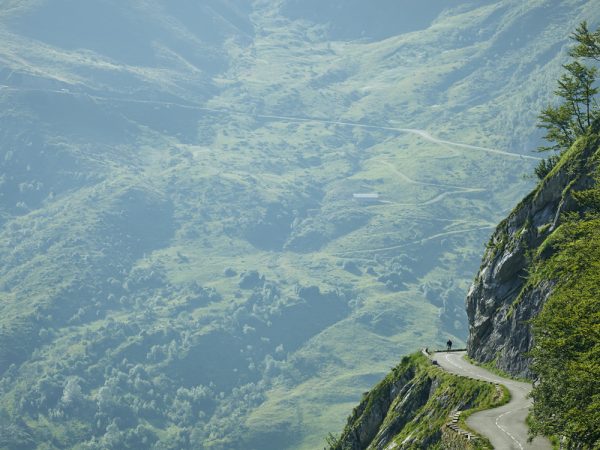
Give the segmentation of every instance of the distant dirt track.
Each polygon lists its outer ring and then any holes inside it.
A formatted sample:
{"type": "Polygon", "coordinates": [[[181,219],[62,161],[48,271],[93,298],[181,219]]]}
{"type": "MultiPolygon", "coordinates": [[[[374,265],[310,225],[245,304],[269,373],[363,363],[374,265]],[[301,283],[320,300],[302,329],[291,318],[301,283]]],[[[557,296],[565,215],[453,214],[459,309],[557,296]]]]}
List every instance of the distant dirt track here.
{"type": "Polygon", "coordinates": [[[447,231],[406,243],[383,248],[363,249],[351,250],[339,252],[333,252],[332,255],[337,256],[342,256],[355,254],[379,252],[400,249],[412,245],[421,244],[430,240],[452,235],[466,233],[495,228],[495,225],[488,225],[480,227],[468,229],[447,231]]]}

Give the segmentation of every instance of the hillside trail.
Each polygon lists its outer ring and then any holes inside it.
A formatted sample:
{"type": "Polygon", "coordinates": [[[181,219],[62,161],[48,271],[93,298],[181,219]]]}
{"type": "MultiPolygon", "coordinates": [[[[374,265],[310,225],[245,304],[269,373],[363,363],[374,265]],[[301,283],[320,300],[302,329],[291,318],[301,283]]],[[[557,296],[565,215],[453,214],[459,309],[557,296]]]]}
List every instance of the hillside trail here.
{"type": "Polygon", "coordinates": [[[420,245],[429,241],[453,235],[471,233],[479,231],[493,229],[496,225],[486,225],[478,227],[467,229],[454,230],[442,232],[409,242],[397,245],[385,247],[366,249],[349,250],[337,252],[332,252],[331,255],[341,257],[358,254],[365,254],[389,251],[402,249],[414,245],[420,245]]]}
{"type": "Polygon", "coordinates": [[[485,192],[487,189],[479,188],[472,188],[446,184],[429,182],[418,181],[411,178],[399,170],[398,168],[388,161],[382,160],[377,160],[377,162],[387,167],[403,180],[407,183],[415,185],[429,186],[439,188],[450,188],[455,190],[443,192],[428,200],[416,203],[402,203],[391,201],[380,201],[383,203],[393,204],[397,206],[426,206],[440,201],[450,195],[456,194],[475,193],[485,192]]]}
{"type": "Polygon", "coordinates": [[[532,442],[528,442],[528,428],[526,424],[526,418],[533,401],[529,397],[532,388],[532,384],[501,377],[483,368],[470,363],[463,357],[467,354],[464,350],[454,352],[435,352],[432,357],[445,371],[458,375],[469,377],[484,381],[502,384],[509,390],[511,397],[510,401],[503,406],[474,413],[466,421],[467,425],[480,434],[488,438],[495,449],[500,450],[551,450],[552,446],[547,438],[538,436],[532,442]]]}
{"type": "Polygon", "coordinates": [[[151,105],[201,111],[216,114],[251,117],[259,119],[273,120],[285,122],[307,123],[317,123],[386,131],[415,135],[425,140],[445,147],[449,146],[459,149],[488,153],[526,160],[541,160],[542,158],[485,147],[455,142],[435,137],[425,130],[413,128],[396,127],[385,125],[339,120],[323,117],[298,116],[269,114],[263,114],[252,111],[237,110],[226,107],[210,107],[195,103],[181,103],[170,101],[114,97],[67,90],[69,89],[51,89],[20,87],[5,85],[0,85],[0,90],[20,92],[43,92],[76,97],[86,97],[98,102],[114,102],[151,105]]]}

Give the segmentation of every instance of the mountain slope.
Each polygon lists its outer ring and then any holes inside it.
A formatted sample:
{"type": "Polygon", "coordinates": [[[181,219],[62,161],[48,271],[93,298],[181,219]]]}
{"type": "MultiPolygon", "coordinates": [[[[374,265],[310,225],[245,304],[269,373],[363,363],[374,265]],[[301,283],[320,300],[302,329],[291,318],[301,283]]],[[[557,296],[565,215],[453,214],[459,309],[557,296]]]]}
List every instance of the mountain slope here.
{"type": "Polygon", "coordinates": [[[599,360],[597,354],[598,341],[598,252],[598,161],[600,146],[597,123],[562,155],[556,167],[548,174],[535,191],[522,202],[494,234],[480,271],[467,300],[472,332],[469,339],[469,351],[472,357],[514,374],[534,376],[539,380],[532,393],[534,400],[532,424],[536,432],[563,437],[569,445],[579,448],[594,448],[600,439],[598,432],[597,403],[599,360]]]}
{"type": "Polygon", "coordinates": [[[529,354],[533,344],[530,321],[539,314],[548,298],[552,296],[557,279],[539,279],[531,274],[537,264],[551,257],[555,251],[552,244],[558,230],[565,220],[565,215],[571,212],[583,212],[582,206],[576,199],[578,193],[593,186],[598,147],[596,138],[593,134],[579,140],[561,159],[559,164],[517,208],[498,227],[491,239],[479,272],[467,298],[467,310],[470,322],[470,333],[468,343],[469,355],[480,362],[493,362],[500,369],[518,376],[531,376],[529,354]]]}
{"type": "MultiPolygon", "coordinates": [[[[596,448],[599,442],[597,409],[598,377],[600,366],[598,355],[598,287],[599,235],[597,226],[600,207],[599,169],[600,141],[598,122],[569,149],[562,154],[557,164],[529,195],[499,224],[489,243],[480,270],[466,298],[470,325],[468,352],[473,359],[516,376],[537,378],[531,394],[534,400],[528,425],[532,425],[534,433],[561,437],[562,443],[572,448],[596,448]]],[[[332,449],[406,448],[442,446],[442,421],[433,420],[434,411],[448,411],[438,404],[433,409],[429,403],[440,398],[446,400],[460,394],[466,398],[478,395],[476,387],[462,382],[452,386],[449,393],[441,394],[432,386],[423,393],[413,381],[415,370],[389,387],[397,372],[396,367],[355,409],[339,439],[331,444],[332,449]],[[420,438],[415,442],[415,430],[428,429],[420,438]]],[[[495,424],[499,431],[509,432],[509,424],[500,424],[502,417],[523,409],[522,405],[493,412],[483,424],[495,424]]],[[[510,444],[518,433],[521,447],[527,440],[526,413],[511,415],[520,418],[519,432],[504,436],[510,444]]],[[[510,386],[526,409],[531,385],[514,381],[510,386]]],[[[445,366],[458,373],[467,374],[463,367],[447,358],[445,366]]],[[[534,442],[532,448],[549,448],[549,442],[534,442]]],[[[481,405],[468,403],[453,408],[467,409],[481,405]]],[[[499,381],[499,377],[493,376],[486,379],[499,381]]]]}
{"type": "Polygon", "coordinates": [[[207,2],[99,1],[89,10],[76,1],[2,1],[0,24],[0,258],[0,405],[2,446],[29,448],[115,447],[119,441],[133,448],[317,448],[326,432],[341,425],[346,409],[403,354],[424,341],[466,338],[467,324],[462,302],[488,231],[531,184],[521,178],[536,162],[518,155],[534,141],[530,117],[550,94],[546,81],[560,69],[566,33],[582,18],[597,14],[588,1],[451,3],[443,8],[411,10],[420,19],[418,28],[387,28],[384,35],[373,34],[349,15],[321,14],[335,2],[314,4],[311,13],[327,19],[327,25],[296,11],[299,2],[207,2]],[[376,192],[381,202],[361,204],[352,194],[376,192]]]}
{"type": "Polygon", "coordinates": [[[398,366],[370,391],[365,393],[360,403],[353,411],[339,439],[330,439],[330,450],[361,449],[455,448],[450,443],[456,440],[457,448],[474,448],[466,439],[460,439],[444,427],[454,412],[500,404],[506,400],[504,391],[496,389],[493,384],[450,374],[435,366],[423,354],[415,354],[404,358],[398,366]]]}

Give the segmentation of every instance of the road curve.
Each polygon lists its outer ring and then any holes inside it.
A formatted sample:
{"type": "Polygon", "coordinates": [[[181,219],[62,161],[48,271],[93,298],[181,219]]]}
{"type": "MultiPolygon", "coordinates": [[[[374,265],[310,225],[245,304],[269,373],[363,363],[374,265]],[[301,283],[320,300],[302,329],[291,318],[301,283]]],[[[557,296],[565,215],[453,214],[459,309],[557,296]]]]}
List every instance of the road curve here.
{"type": "Polygon", "coordinates": [[[79,96],[87,97],[96,101],[109,101],[127,103],[148,104],[202,111],[219,114],[234,115],[290,122],[304,123],[309,122],[379,130],[413,134],[418,136],[425,140],[440,145],[491,153],[515,158],[531,160],[539,160],[543,158],[484,147],[466,144],[440,139],[421,129],[396,127],[349,121],[335,120],[321,117],[274,115],[232,109],[225,107],[209,107],[194,103],[183,103],[164,101],[114,97],[95,95],[84,92],[75,92],[64,89],[59,90],[53,89],[30,88],[0,85],[0,90],[5,89],[9,91],[48,92],[64,95],[79,96]]]}
{"type": "Polygon", "coordinates": [[[467,423],[471,428],[489,439],[495,449],[500,450],[523,450],[527,449],[542,450],[551,450],[552,446],[546,438],[536,437],[532,442],[528,442],[528,430],[525,420],[531,405],[531,400],[528,395],[532,388],[531,384],[501,377],[471,363],[464,359],[466,352],[435,352],[432,358],[446,371],[459,375],[501,384],[507,387],[511,395],[509,403],[499,407],[478,412],[472,415],[467,419],[467,423]]]}

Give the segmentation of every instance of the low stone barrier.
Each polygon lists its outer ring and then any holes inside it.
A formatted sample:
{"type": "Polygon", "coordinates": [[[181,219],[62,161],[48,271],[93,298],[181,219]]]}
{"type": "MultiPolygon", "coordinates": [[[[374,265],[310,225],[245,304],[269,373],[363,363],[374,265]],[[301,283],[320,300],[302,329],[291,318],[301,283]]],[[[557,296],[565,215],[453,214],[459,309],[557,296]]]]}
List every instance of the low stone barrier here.
{"type": "Polygon", "coordinates": [[[473,441],[479,439],[479,437],[468,431],[464,430],[458,426],[459,419],[462,411],[455,411],[450,415],[449,421],[446,425],[447,428],[457,433],[469,441],[473,441]]]}

